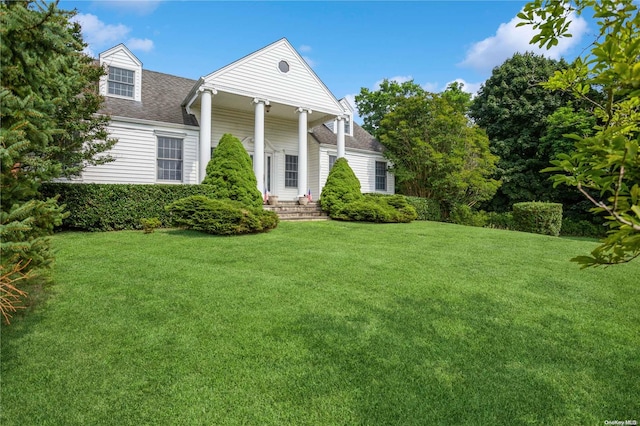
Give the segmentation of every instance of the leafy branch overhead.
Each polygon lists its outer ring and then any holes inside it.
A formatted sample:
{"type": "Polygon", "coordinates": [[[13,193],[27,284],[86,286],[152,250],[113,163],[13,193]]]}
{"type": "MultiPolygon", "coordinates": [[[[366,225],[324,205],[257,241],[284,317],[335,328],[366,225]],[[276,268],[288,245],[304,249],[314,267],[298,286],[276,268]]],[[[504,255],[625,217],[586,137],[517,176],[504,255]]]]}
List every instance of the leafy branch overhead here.
{"type": "Polygon", "coordinates": [[[630,0],[537,0],[528,4],[518,16],[523,21],[518,25],[531,25],[537,32],[531,42],[549,48],[557,44],[560,38],[570,36],[571,16],[592,10],[599,29],[588,53],[575,61],[569,69],[556,72],[544,86],[551,90],[569,91],[575,98],[592,103],[597,122],[590,136],[571,134],[565,136],[575,141],[572,153],[559,155],[545,171],[557,173],[552,178],[556,186],[561,184],[574,186],[595,206],[592,210],[595,214],[603,215],[609,228],[607,236],[589,256],[580,256],[574,259],[585,267],[628,262],[640,256],[640,89],[640,16],[637,4],[630,0]]]}

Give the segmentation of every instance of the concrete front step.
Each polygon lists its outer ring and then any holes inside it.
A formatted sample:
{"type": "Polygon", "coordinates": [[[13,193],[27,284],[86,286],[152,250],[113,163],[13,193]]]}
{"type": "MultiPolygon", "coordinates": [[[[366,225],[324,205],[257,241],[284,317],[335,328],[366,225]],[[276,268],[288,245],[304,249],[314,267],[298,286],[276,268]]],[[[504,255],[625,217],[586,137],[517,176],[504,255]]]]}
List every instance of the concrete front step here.
{"type": "Polygon", "coordinates": [[[280,201],[277,206],[265,205],[264,209],[276,212],[282,221],[307,220],[327,220],[328,216],[321,209],[317,203],[310,203],[305,206],[301,205],[294,201],[280,201]]]}

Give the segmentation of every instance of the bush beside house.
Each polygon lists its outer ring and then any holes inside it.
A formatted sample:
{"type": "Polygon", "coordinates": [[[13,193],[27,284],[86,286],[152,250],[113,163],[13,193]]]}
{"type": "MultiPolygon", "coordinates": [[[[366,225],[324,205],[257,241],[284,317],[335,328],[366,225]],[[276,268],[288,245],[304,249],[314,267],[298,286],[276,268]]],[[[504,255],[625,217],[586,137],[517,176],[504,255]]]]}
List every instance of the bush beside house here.
{"type": "Polygon", "coordinates": [[[141,219],[157,217],[161,222],[163,226],[170,226],[169,216],[163,207],[179,199],[194,195],[212,196],[212,188],[208,185],[177,185],[101,184],[56,183],[45,183],[40,187],[41,197],[48,198],[59,195],[59,203],[66,206],[66,211],[70,214],[62,221],[62,227],[68,229],[91,231],[105,231],[142,229],[141,219]]]}
{"type": "Polygon", "coordinates": [[[227,199],[239,202],[248,206],[261,207],[263,203],[262,195],[257,187],[257,182],[250,157],[239,139],[230,134],[224,134],[215,150],[212,158],[209,162],[206,169],[206,176],[202,183],[212,186],[212,199],[227,199]]]}

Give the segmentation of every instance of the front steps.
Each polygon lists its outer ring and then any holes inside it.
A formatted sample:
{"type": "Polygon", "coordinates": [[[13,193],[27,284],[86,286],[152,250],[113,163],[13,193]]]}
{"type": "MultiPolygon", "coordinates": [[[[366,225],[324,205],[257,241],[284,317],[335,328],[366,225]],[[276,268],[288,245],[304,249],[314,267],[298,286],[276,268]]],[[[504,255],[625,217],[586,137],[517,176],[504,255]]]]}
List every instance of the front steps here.
{"type": "Polygon", "coordinates": [[[317,202],[309,202],[306,206],[300,205],[295,201],[278,201],[278,206],[266,205],[263,206],[264,209],[274,211],[279,217],[280,221],[324,220],[328,219],[327,213],[323,212],[317,202]]]}

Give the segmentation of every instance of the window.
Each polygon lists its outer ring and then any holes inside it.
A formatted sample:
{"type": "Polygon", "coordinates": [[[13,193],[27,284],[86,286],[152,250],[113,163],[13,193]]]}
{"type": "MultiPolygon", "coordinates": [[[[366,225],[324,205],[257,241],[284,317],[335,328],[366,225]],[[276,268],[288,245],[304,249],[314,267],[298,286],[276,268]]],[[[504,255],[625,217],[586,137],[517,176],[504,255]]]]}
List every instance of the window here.
{"type": "Polygon", "coordinates": [[[375,166],[375,189],[379,191],[387,191],[387,166],[386,162],[380,162],[376,161],[375,166]]]}
{"type": "Polygon", "coordinates": [[[281,60],[278,65],[278,69],[283,73],[288,73],[290,69],[290,66],[288,62],[284,60],[281,60]]]}
{"type": "Polygon", "coordinates": [[[337,159],[337,156],[335,155],[329,155],[329,169],[330,171],[333,167],[337,159]]]}
{"type": "Polygon", "coordinates": [[[109,67],[108,80],[108,93],[114,95],[132,98],[134,97],[134,78],[135,72],[130,70],[113,67],[109,67]]]}
{"type": "Polygon", "coordinates": [[[285,155],[285,187],[293,187],[297,188],[298,184],[298,156],[290,155],[285,155]]]}
{"type": "Polygon", "coordinates": [[[351,135],[351,122],[350,117],[345,117],[344,124],[344,128],[345,134],[350,135],[351,135]]]}
{"type": "Polygon", "coordinates": [[[157,170],[157,180],[174,181],[182,181],[182,171],[183,157],[182,146],[183,142],[182,139],[167,137],[158,137],[157,170]]]}

